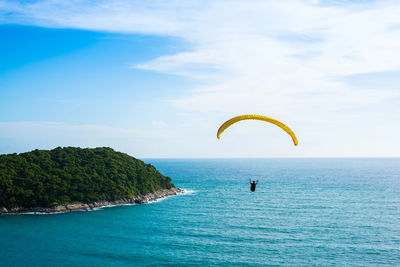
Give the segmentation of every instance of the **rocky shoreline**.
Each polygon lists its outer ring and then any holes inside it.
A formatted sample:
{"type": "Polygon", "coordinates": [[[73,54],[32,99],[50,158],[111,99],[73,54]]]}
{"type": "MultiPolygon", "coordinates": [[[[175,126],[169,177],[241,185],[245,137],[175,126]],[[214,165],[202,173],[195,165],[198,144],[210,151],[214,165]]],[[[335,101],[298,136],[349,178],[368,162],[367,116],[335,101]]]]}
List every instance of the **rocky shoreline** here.
{"type": "Polygon", "coordinates": [[[89,203],[77,203],[64,205],[60,205],[46,208],[42,207],[38,207],[28,208],[20,207],[9,209],[9,210],[4,207],[0,207],[0,214],[12,214],[35,213],[55,213],[75,211],[82,210],[88,211],[92,210],[96,208],[100,208],[110,206],[129,204],[142,204],[157,200],[168,196],[175,195],[183,192],[183,190],[178,188],[174,187],[170,189],[161,189],[154,192],[143,195],[136,196],[132,198],[123,199],[112,201],[100,201],[89,203]]]}

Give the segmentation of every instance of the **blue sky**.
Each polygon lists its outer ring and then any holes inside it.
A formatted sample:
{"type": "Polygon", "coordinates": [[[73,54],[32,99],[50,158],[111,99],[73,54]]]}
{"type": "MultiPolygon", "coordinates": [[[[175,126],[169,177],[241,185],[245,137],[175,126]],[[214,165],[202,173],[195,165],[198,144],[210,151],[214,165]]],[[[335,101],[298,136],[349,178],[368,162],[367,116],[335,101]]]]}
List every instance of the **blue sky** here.
{"type": "MultiPolygon", "coordinates": [[[[164,54],[178,52],[184,44],[173,38],[147,35],[105,33],[75,29],[56,29],[23,25],[0,25],[1,42],[0,47],[0,98],[2,99],[0,109],[0,121],[6,123],[46,122],[64,123],[70,125],[97,125],[127,128],[140,126],[144,128],[163,124],[163,120],[173,115],[165,99],[182,91],[183,87],[189,84],[187,78],[131,68],[131,64],[137,64],[164,54]]],[[[53,147],[57,141],[51,143],[20,140],[15,140],[10,144],[11,137],[1,139],[0,147],[2,153],[17,152],[36,147],[53,147]]],[[[68,141],[59,140],[60,145],[68,145],[68,141]]],[[[78,143],[73,145],[89,146],[92,144],[78,143]]],[[[94,145],[102,145],[100,141],[94,145]]]]}
{"type": "Polygon", "coordinates": [[[170,1],[76,1],[72,3],[55,1],[0,1],[0,153],[9,153],[71,145],[85,147],[109,146],[137,157],[367,157],[400,156],[400,145],[396,144],[400,131],[400,75],[400,4],[395,1],[340,1],[292,0],[283,2],[271,1],[170,1]],[[282,120],[297,134],[300,145],[296,148],[279,128],[254,122],[244,122],[227,130],[219,141],[215,136],[218,126],[232,116],[249,113],[261,114],[282,120]]]}
{"type": "MultiPolygon", "coordinates": [[[[132,117],[141,117],[130,107],[141,106],[146,109],[144,102],[156,102],[167,95],[176,93],[185,83],[185,79],[157,73],[130,68],[131,64],[139,63],[166,53],[170,53],[177,49],[168,38],[162,38],[151,36],[132,35],[126,36],[122,35],[67,29],[52,29],[28,26],[2,25],[0,29],[1,38],[5,40],[0,46],[2,66],[1,64],[1,98],[8,100],[2,103],[0,119],[4,121],[61,121],[74,124],[93,123],[103,123],[107,124],[128,123],[132,117]]],[[[160,102],[158,108],[162,108],[160,102]]]]}

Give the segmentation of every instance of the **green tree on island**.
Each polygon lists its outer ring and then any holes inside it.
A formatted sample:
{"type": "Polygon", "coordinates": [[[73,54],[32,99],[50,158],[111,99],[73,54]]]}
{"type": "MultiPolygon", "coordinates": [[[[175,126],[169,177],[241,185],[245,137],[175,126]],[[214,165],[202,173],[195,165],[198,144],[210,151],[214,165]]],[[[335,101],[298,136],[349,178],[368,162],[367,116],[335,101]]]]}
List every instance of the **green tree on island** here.
{"type": "Polygon", "coordinates": [[[66,204],[78,202],[87,203],[102,200],[112,201],[144,194],[160,189],[169,189],[174,186],[171,182],[171,178],[164,176],[151,165],[121,152],[117,152],[110,148],[102,148],[86,149],[71,147],[59,147],[52,150],[35,150],[31,152],[16,154],[0,155],[0,207],[12,208],[17,207],[49,207],[61,204],[66,204]]]}

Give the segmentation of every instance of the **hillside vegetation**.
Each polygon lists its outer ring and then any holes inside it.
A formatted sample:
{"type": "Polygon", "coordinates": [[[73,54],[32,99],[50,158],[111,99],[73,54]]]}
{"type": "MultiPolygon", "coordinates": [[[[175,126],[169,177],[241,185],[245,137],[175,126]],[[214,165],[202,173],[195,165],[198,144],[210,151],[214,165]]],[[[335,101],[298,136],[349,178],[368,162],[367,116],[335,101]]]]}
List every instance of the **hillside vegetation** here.
{"type": "Polygon", "coordinates": [[[149,164],[123,153],[117,152],[110,148],[103,148],[85,149],[72,147],[58,148],[51,150],[35,150],[28,153],[0,155],[0,207],[12,208],[17,207],[49,207],[61,204],[76,203],[74,202],[88,203],[101,200],[109,201],[126,198],[153,192],[158,189],[167,189],[174,187],[170,178],[163,175],[149,164]]]}

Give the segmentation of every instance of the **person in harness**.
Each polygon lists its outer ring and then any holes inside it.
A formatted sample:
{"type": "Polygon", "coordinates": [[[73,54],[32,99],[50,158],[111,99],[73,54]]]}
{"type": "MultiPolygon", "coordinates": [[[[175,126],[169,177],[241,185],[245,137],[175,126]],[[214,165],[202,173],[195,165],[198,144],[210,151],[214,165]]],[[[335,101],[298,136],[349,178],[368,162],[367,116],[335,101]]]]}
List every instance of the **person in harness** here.
{"type": "Polygon", "coordinates": [[[257,185],[259,181],[257,180],[258,181],[254,181],[252,182],[250,178],[249,182],[251,186],[250,189],[253,193],[254,192],[256,188],[256,184],[257,185]]]}

